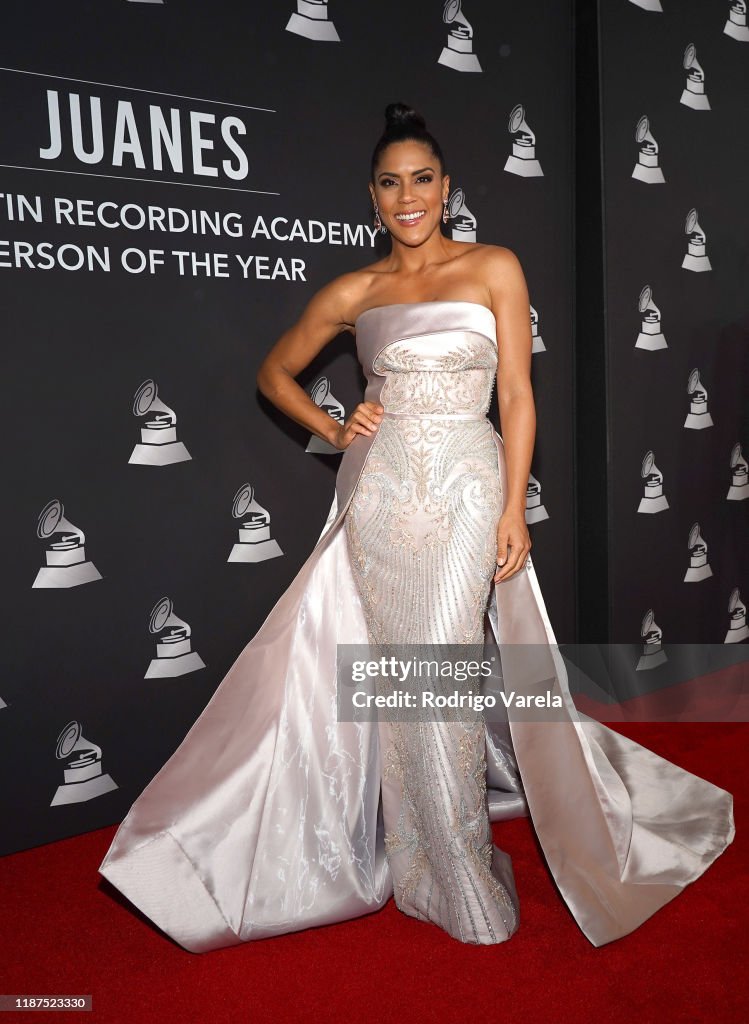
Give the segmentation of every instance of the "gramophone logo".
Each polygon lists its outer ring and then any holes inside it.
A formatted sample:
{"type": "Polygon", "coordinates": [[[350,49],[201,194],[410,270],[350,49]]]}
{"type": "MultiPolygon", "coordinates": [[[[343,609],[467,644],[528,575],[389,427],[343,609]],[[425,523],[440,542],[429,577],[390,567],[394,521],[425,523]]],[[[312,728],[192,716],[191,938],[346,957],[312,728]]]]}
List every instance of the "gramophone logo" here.
{"type": "Polygon", "coordinates": [[[653,300],[651,287],[647,284],[641,291],[638,301],[638,309],[642,316],[640,330],[635,347],[650,351],[654,351],[667,348],[666,339],[662,332],[661,321],[661,312],[653,300]]]}
{"type": "Polygon", "coordinates": [[[735,40],[742,41],[749,41],[749,28],[747,25],[747,5],[746,0],[733,0],[729,6],[729,15],[724,27],[724,33],[735,40]]]}
{"type": "Polygon", "coordinates": [[[127,0],[127,2],[134,3],[141,3],[160,4],[164,4],[165,0],[127,0]]]}
{"type": "Polygon", "coordinates": [[[741,600],[740,595],[739,588],[735,587],[730,594],[728,605],[729,619],[729,628],[723,643],[737,643],[741,642],[749,637],[749,627],[746,620],[746,607],[741,600]]]}
{"type": "Polygon", "coordinates": [[[530,315],[532,339],[532,355],[547,351],[539,330],[539,317],[538,313],[534,307],[530,304],[530,315]]]}
{"type": "Polygon", "coordinates": [[[297,0],[297,11],[291,15],[286,26],[286,30],[309,39],[319,41],[341,41],[333,22],[328,19],[328,0],[297,0]]]}
{"type": "Polygon", "coordinates": [[[517,104],[510,113],[508,125],[508,131],[513,137],[512,152],[508,157],[504,167],[505,171],[524,177],[544,176],[540,163],[536,157],[535,143],[536,137],[526,122],[523,104],[517,104]]]}
{"type": "Polygon", "coordinates": [[[0,696],[0,710],[7,707],[8,706],[6,702],[0,696]]]}
{"type": "Polygon", "coordinates": [[[655,623],[653,609],[651,608],[646,613],[642,620],[640,634],[643,646],[635,671],[646,671],[657,667],[667,661],[667,657],[662,645],[662,629],[655,623]]]}
{"type": "Polygon", "coordinates": [[[688,537],[689,565],[684,578],[684,582],[698,582],[713,576],[712,570],[707,559],[707,545],[701,533],[699,524],[695,522],[690,529],[688,537]]]}
{"type": "Polygon", "coordinates": [[[638,512],[653,514],[668,509],[669,505],[663,490],[663,476],[655,464],[653,451],[651,450],[646,453],[641,465],[641,477],[644,481],[644,494],[639,503],[638,512]]]}
{"type": "Polygon", "coordinates": [[[234,544],[227,562],[255,563],[283,555],[278,543],[270,537],[270,514],[254,498],[254,491],[250,484],[246,483],[237,491],[232,504],[232,516],[243,521],[239,529],[239,542],[234,544]]]}
{"type": "Polygon", "coordinates": [[[700,381],[699,369],[693,368],[688,376],[687,391],[690,397],[690,408],[683,427],[691,429],[703,429],[714,425],[707,404],[707,391],[700,381]]]}
{"type": "Polygon", "coordinates": [[[638,158],[632,173],[632,177],[645,183],[664,183],[665,179],[662,170],[659,165],[659,147],[650,130],[649,118],[644,114],[639,120],[636,127],[635,136],[638,146],[638,158]]]}
{"type": "Polygon", "coordinates": [[[157,386],[153,380],[149,379],[141,384],[135,393],[133,405],[133,415],[137,417],[149,416],[141,430],[141,441],[135,445],[128,464],[163,466],[191,460],[191,456],[183,443],[177,440],[175,425],[177,421],[175,412],[159,399],[157,386]]]}
{"type": "Polygon", "coordinates": [[[706,235],[699,223],[697,209],[693,208],[688,213],[685,224],[685,233],[688,237],[688,246],[682,262],[682,268],[696,272],[703,272],[712,270],[711,264],[706,252],[706,235]]]}
{"type": "Polygon", "coordinates": [[[549,519],[549,516],[542,502],[541,495],[541,486],[538,480],[530,472],[526,493],[526,501],[525,518],[527,524],[537,523],[549,519]]]}
{"type": "Polygon", "coordinates": [[[630,0],[631,3],[649,12],[662,13],[662,8],[660,0],[630,0]]]}
{"type": "Polygon", "coordinates": [[[727,495],[727,500],[744,500],[749,498],[749,465],[743,457],[741,444],[737,442],[732,448],[730,457],[731,477],[731,483],[727,495]]]}
{"type": "Polygon", "coordinates": [[[685,86],[680,99],[681,103],[695,110],[710,110],[710,104],[705,91],[705,76],[704,71],[698,61],[694,44],[690,43],[685,50],[683,60],[683,66],[687,73],[685,86]]]}
{"type": "Polygon", "coordinates": [[[465,194],[463,188],[456,188],[448,198],[447,211],[449,220],[453,222],[451,229],[452,239],[457,241],[476,242],[477,219],[470,211],[465,202],[465,194]]]}
{"type": "MultiPolygon", "coordinates": [[[[345,415],[344,406],[331,394],[330,383],[328,377],[322,376],[312,385],[309,393],[315,404],[329,414],[338,424],[343,425],[345,421],[345,415]]],[[[328,442],[313,433],[306,448],[306,453],[327,454],[342,454],[341,451],[328,442]]]]}
{"type": "Polygon", "coordinates": [[[66,724],[56,740],[56,758],[66,763],[63,770],[63,783],[59,785],[49,806],[65,805],[83,802],[119,788],[109,774],[102,774],[101,758],[102,754],[101,748],[83,737],[81,724],[75,720],[66,724]]]}
{"type": "Polygon", "coordinates": [[[44,508],[39,516],[36,535],[46,543],[45,553],[46,565],[39,570],[31,588],[67,588],[102,579],[101,575],[92,563],[87,560],[84,543],[85,535],[83,531],[71,523],[64,515],[64,506],[60,500],[54,498],[44,508]]]}
{"type": "Polygon", "coordinates": [[[205,664],[198,654],[191,649],[191,626],[174,614],[172,600],[164,596],[152,609],[149,619],[149,632],[157,637],[156,650],[156,657],[151,660],[144,678],[169,678],[183,675],[204,668],[205,664]]]}
{"type": "Polygon", "coordinates": [[[482,70],[478,57],[473,53],[473,29],[463,13],[461,0],[446,0],[443,10],[443,22],[450,27],[447,37],[447,43],[443,48],[437,62],[460,72],[481,72],[482,70]]]}

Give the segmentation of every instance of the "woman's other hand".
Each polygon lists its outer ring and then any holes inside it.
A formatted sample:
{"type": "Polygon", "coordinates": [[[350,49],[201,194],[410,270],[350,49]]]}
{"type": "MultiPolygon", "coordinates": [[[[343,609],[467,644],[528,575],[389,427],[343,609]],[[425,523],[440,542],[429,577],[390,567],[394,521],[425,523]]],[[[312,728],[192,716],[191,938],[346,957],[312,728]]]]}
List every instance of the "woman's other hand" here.
{"type": "Polygon", "coordinates": [[[494,576],[494,582],[498,583],[507,580],[524,567],[526,559],[531,547],[531,541],[525,520],[524,510],[505,510],[499,521],[497,529],[497,570],[494,576]]]}

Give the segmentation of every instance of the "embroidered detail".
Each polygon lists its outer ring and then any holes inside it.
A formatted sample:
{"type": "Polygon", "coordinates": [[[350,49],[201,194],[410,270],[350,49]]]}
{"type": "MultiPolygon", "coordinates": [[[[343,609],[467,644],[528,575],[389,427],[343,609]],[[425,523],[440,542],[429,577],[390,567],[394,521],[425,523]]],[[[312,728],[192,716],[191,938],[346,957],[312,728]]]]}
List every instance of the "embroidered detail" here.
{"type": "Polygon", "coordinates": [[[458,333],[449,345],[442,346],[441,340],[439,353],[429,355],[417,338],[394,342],[381,351],[374,365],[375,372],[387,375],[380,397],[384,407],[390,411],[418,415],[437,415],[441,412],[486,414],[489,410],[498,362],[496,344],[481,335],[462,335],[458,333]]]}
{"type": "Polygon", "coordinates": [[[489,421],[400,420],[386,417],[382,420],[345,519],[349,548],[375,642],[423,642],[475,643],[483,637],[483,615],[496,565],[496,530],[502,503],[496,445],[489,421]]]}
{"type": "MultiPolygon", "coordinates": [[[[383,417],[344,520],[351,563],[375,657],[392,654],[392,644],[484,644],[484,617],[496,564],[496,529],[502,503],[496,443],[488,420],[440,420],[439,413],[487,413],[497,367],[496,343],[468,331],[441,337],[439,347],[417,337],[394,342],[380,351],[374,370],[387,374],[380,397],[385,410],[424,417],[419,419],[383,417]]],[[[517,927],[517,915],[511,894],[492,871],[493,850],[486,791],[486,725],[482,712],[474,712],[470,721],[448,721],[438,714],[428,721],[398,721],[398,711],[389,711],[379,724],[383,779],[390,784],[385,809],[385,848],[393,876],[396,905],[411,916],[434,921],[462,942],[483,943],[505,941],[517,927]]],[[[377,693],[386,692],[393,680],[377,679],[377,693]]]]}
{"type": "Polygon", "coordinates": [[[486,782],[485,725],[482,715],[480,721],[467,727],[460,722],[420,723],[388,722],[387,731],[391,738],[384,760],[386,778],[399,780],[401,796],[397,823],[385,836],[385,847],[394,878],[396,906],[412,916],[434,920],[461,940],[469,942],[500,941],[510,936],[517,929],[518,913],[510,891],[492,872],[493,844],[488,816],[486,782]],[[449,907],[449,923],[430,912],[434,888],[442,894],[442,907],[449,907]],[[459,765],[458,795],[443,806],[441,794],[455,782],[450,765],[459,765]],[[498,935],[493,919],[492,906],[503,928],[498,935]],[[438,748],[445,750],[443,758],[436,754],[438,748]]]}

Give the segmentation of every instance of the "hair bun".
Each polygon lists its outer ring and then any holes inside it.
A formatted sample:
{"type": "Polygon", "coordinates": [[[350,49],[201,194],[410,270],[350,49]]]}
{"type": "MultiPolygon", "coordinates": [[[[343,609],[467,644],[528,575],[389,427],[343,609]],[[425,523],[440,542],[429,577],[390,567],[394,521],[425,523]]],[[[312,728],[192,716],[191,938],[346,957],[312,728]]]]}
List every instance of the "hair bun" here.
{"type": "Polygon", "coordinates": [[[423,117],[412,108],[401,102],[388,104],[385,111],[386,128],[401,127],[417,128],[422,130],[426,130],[426,123],[423,117]]]}

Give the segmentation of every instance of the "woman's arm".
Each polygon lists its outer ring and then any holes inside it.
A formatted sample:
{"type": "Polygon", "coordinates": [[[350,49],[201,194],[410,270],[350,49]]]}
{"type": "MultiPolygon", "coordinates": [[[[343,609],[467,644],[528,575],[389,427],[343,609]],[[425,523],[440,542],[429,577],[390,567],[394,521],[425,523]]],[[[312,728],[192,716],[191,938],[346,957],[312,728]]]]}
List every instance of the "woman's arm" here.
{"type": "Polygon", "coordinates": [[[298,322],[284,332],[263,360],[256,377],[257,386],[264,396],[294,421],[341,450],[346,448],[356,433],[371,434],[380,422],[373,403],[360,403],[342,428],[328,413],[317,406],[295,379],[312,361],[322,349],[353,322],[353,315],[361,286],[355,274],[346,274],[319,290],[309,302],[298,322]]]}
{"type": "Polygon", "coordinates": [[[503,247],[492,247],[487,258],[488,281],[492,307],[497,323],[499,366],[497,378],[498,404],[507,465],[507,487],[498,534],[499,539],[497,562],[505,567],[495,578],[498,582],[509,577],[523,565],[531,544],[525,520],[526,496],[536,432],[536,413],[531,381],[532,338],[529,294],[520,262],[512,251],[503,247]],[[511,549],[507,558],[507,546],[511,549]]]}

